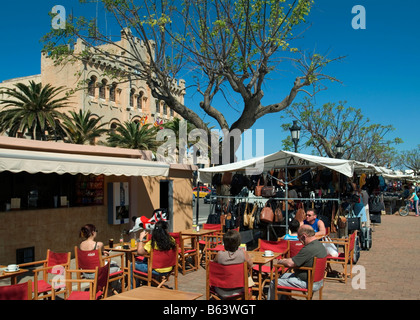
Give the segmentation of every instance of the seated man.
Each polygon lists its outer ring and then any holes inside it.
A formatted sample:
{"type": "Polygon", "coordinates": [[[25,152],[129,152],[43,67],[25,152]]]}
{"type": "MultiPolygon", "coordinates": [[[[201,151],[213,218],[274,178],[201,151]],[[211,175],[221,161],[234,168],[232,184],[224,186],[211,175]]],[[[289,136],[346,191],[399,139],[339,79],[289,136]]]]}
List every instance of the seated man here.
{"type": "MultiPolygon", "coordinates": [[[[289,268],[298,267],[312,267],[313,263],[314,257],[323,258],[327,256],[327,253],[325,248],[316,238],[314,230],[308,225],[302,225],[298,231],[298,237],[304,246],[297,255],[291,258],[287,258],[278,260],[278,264],[281,264],[289,268]]],[[[285,273],[278,280],[278,285],[292,287],[303,288],[307,288],[307,276],[308,274],[306,270],[297,270],[293,273],[285,273]]],[[[268,295],[268,299],[274,299],[275,284],[273,279],[270,284],[270,287],[268,295]]],[[[315,282],[313,288],[314,292],[318,290],[322,287],[322,281],[315,282]]]]}
{"type": "Polygon", "coordinates": [[[312,227],[315,232],[315,235],[319,238],[325,235],[326,234],[326,230],[324,222],[322,220],[318,219],[314,209],[309,208],[307,211],[306,216],[306,220],[304,220],[304,225],[308,225],[312,227]]]}

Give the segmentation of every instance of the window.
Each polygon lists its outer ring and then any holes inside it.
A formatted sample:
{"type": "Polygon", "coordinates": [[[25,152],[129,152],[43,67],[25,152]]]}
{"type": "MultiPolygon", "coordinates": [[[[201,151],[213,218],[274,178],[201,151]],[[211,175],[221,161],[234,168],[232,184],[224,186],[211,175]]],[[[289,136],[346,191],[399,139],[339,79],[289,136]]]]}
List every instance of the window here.
{"type": "Polygon", "coordinates": [[[104,99],[105,101],[106,95],[106,89],[107,81],[104,79],[101,84],[99,91],[99,97],[100,99],[104,99]]]}
{"type": "Polygon", "coordinates": [[[137,98],[137,108],[140,110],[144,109],[143,108],[143,95],[144,95],[143,91],[140,91],[139,96],[137,98]]]}
{"type": "Polygon", "coordinates": [[[130,99],[129,103],[130,107],[133,107],[134,105],[134,96],[135,90],[133,89],[131,89],[130,94],[130,99]]]}
{"type": "Polygon", "coordinates": [[[88,84],[88,92],[89,96],[94,97],[95,97],[95,92],[96,82],[97,78],[94,76],[93,75],[90,79],[90,80],[88,84]]]}
{"type": "Polygon", "coordinates": [[[116,85],[117,84],[113,83],[110,88],[110,93],[109,93],[110,95],[109,100],[113,102],[116,102],[116,85]]]}

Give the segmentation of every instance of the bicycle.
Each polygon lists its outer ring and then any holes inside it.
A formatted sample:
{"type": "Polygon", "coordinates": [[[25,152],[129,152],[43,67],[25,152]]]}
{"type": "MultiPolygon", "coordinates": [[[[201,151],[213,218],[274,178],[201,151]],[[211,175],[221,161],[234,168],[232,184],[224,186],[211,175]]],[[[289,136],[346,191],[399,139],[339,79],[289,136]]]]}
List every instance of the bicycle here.
{"type": "Polygon", "coordinates": [[[405,200],[406,205],[399,208],[399,212],[400,216],[407,216],[409,214],[411,207],[411,201],[409,200],[405,200]]]}

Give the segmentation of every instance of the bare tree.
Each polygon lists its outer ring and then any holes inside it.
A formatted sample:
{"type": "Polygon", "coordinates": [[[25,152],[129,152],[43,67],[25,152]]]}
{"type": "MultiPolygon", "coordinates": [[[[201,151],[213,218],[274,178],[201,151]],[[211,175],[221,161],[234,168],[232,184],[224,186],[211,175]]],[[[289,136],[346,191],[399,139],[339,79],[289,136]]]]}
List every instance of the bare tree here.
{"type": "MultiPolygon", "coordinates": [[[[403,142],[398,138],[391,140],[386,139],[387,135],[395,129],[390,125],[385,125],[371,123],[369,119],[364,117],[361,109],[357,109],[353,107],[346,106],[346,102],[332,103],[327,103],[318,107],[308,98],[303,102],[294,104],[285,112],[289,117],[298,121],[302,128],[302,135],[303,145],[314,148],[316,154],[332,158],[338,158],[337,145],[340,143],[343,147],[343,154],[338,156],[347,159],[351,159],[383,165],[390,166],[395,158],[396,152],[393,146],[403,142]]],[[[286,131],[291,125],[287,123],[282,126],[286,131]]],[[[291,144],[287,140],[283,142],[286,146],[291,144]]]]}
{"type": "MultiPolygon", "coordinates": [[[[44,50],[60,63],[74,59],[107,59],[123,67],[123,71],[115,70],[114,74],[123,80],[128,78],[145,80],[153,95],[196,127],[207,131],[210,138],[210,130],[199,114],[179,100],[173,89],[173,80],[187,76],[190,80],[188,89],[194,87],[201,96],[200,109],[217,122],[221,129],[231,132],[235,130],[241,133],[250,128],[260,117],[286,110],[301,91],[312,96],[324,88],[324,80],[338,81],[324,72],[324,68],[330,63],[341,58],[331,59],[316,53],[310,54],[293,46],[293,41],[305,30],[305,21],[313,4],[313,0],[288,0],[282,1],[260,0],[196,0],[184,1],[162,0],[101,0],[105,10],[113,16],[116,24],[123,30],[125,39],[131,43],[130,50],[125,49],[100,31],[95,20],[72,17],[65,30],[53,30],[44,37],[44,50]],[[264,93],[263,88],[270,74],[280,75],[281,65],[294,65],[298,73],[286,88],[287,93],[276,102],[268,105],[263,104],[264,93]],[[229,103],[231,94],[239,94],[241,101],[238,118],[231,125],[226,118],[226,106],[214,106],[215,97],[221,95],[225,97],[227,106],[232,107],[229,103]],[[71,51],[71,43],[81,38],[87,49],[80,52],[71,51]],[[110,51],[104,44],[114,46],[115,50],[110,51]],[[139,51],[140,46],[147,52],[146,56],[139,51]]],[[[230,153],[238,148],[238,142],[230,153]]]]}

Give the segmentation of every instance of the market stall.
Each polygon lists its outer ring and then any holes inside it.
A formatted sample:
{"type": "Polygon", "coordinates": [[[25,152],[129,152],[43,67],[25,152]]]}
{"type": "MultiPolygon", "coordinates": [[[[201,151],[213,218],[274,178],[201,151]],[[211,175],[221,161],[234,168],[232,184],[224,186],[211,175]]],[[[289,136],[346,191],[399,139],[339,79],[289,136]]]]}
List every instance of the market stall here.
{"type": "Polygon", "coordinates": [[[217,198],[225,200],[225,207],[240,200],[243,207],[250,203],[260,202],[265,205],[269,202],[282,202],[283,220],[278,224],[274,221],[266,225],[268,240],[270,236],[269,228],[276,235],[273,228],[280,227],[288,230],[290,208],[291,202],[303,206],[307,204],[322,206],[328,203],[334,202],[339,203],[340,195],[344,191],[347,178],[352,178],[354,171],[354,161],[327,158],[285,151],[280,151],[270,155],[199,170],[199,180],[203,183],[207,183],[217,186],[215,180],[219,180],[222,187],[229,184],[235,188],[235,192],[222,188],[217,198]],[[250,191],[247,195],[237,191],[241,185],[247,186],[250,191]],[[268,190],[268,194],[260,194],[259,188],[268,190]],[[235,177],[242,177],[235,180],[235,177]]]}

